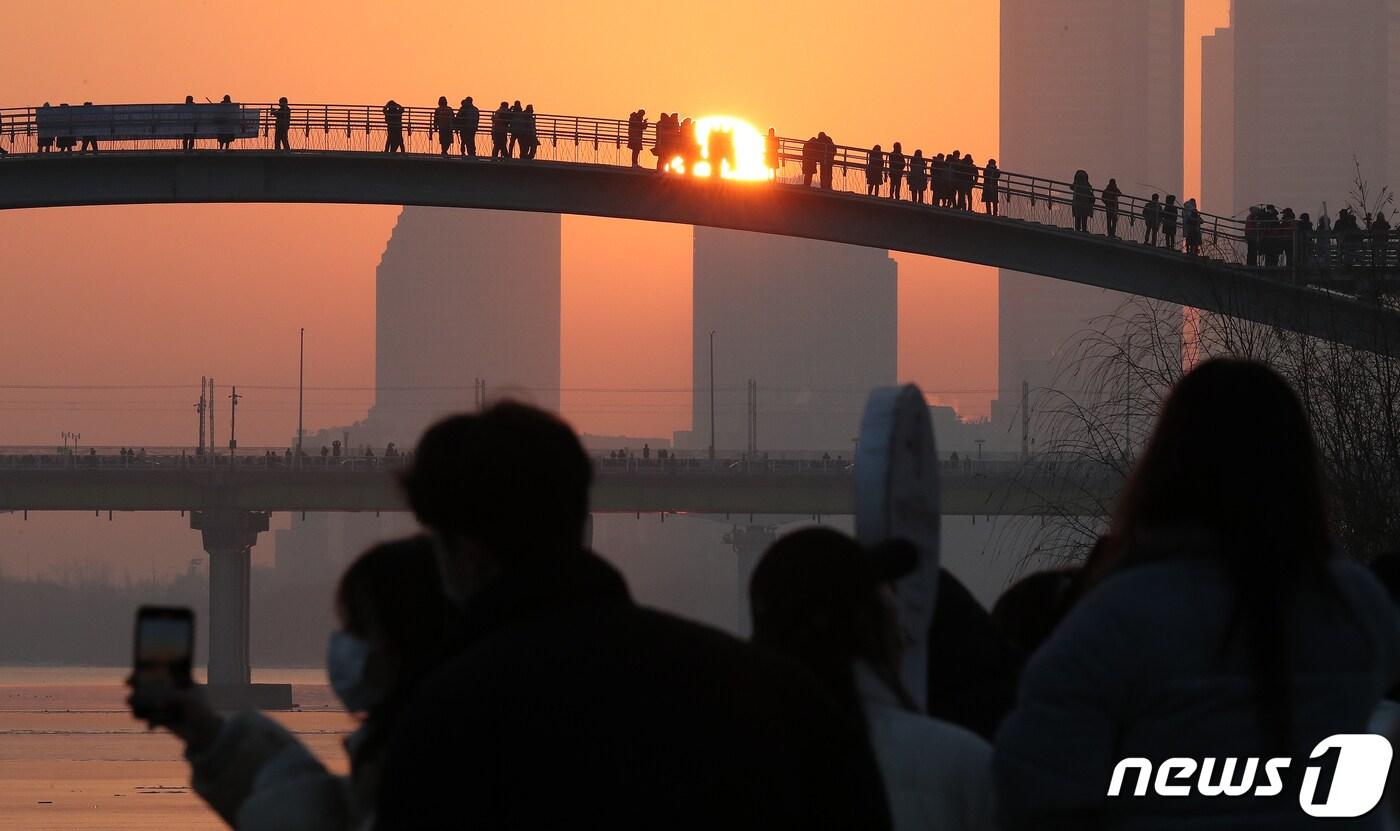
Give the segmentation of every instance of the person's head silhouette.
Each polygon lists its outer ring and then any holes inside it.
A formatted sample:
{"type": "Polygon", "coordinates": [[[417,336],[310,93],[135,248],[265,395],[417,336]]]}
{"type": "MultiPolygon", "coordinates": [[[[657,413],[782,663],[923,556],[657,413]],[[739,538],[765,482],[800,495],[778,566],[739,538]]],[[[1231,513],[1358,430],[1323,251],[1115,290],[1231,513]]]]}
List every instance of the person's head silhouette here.
{"type": "Polygon", "coordinates": [[[444,553],[444,571],[451,593],[460,598],[471,594],[485,575],[522,568],[550,568],[581,552],[592,475],[590,463],[575,432],[559,418],[540,409],[514,402],[501,402],[480,413],[454,416],[434,424],[423,436],[414,454],[413,466],[402,478],[408,501],[418,520],[438,538],[444,553]]]}

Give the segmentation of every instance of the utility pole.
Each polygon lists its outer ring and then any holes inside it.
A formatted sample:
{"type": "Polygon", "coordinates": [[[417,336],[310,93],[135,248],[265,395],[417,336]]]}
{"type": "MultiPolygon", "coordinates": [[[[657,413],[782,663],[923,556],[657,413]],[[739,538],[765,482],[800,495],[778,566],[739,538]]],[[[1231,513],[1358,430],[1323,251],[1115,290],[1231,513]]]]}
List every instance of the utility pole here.
{"type": "Polygon", "coordinates": [[[715,384],[714,361],[714,342],[715,330],[711,330],[709,334],[709,341],[710,403],[710,438],[708,456],[712,461],[715,457],[715,384]]]}
{"type": "Polygon", "coordinates": [[[209,379],[201,375],[199,378],[199,403],[194,405],[194,411],[199,414],[199,446],[195,448],[194,455],[199,456],[204,456],[204,388],[209,379]]]}
{"type": "Polygon", "coordinates": [[[757,389],[756,380],[750,378],[747,383],[748,399],[748,443],[747,450],[751,457],[757,454],[757,389]]]}
{"type": "Polygon", "coordinates": [[[297,438],[296,447],[296,463],[299,467],[302,454],[303,435],[304,393],[304,327],[300,328],[299,361],[299,385],[297,438]]]}
{"type": "Polygon", "coordinates": [[[232,456],[232,451],[236,450],[236,408],[241,396],[236,393],[236,385],[231,388],[231,393],[229,397],[231,401],[230,430],[230,435],[229,446],[232,456]]]}
{"type": "Polygon", "coordinates": [[[214,455],[215,441],[216,441],[214,429],[215,423],[214,415],[216,398],[214,394],[215,390],[214,378],[211,375],[209,379],[208,424],[209,448],[212,457],[214,455]]]}

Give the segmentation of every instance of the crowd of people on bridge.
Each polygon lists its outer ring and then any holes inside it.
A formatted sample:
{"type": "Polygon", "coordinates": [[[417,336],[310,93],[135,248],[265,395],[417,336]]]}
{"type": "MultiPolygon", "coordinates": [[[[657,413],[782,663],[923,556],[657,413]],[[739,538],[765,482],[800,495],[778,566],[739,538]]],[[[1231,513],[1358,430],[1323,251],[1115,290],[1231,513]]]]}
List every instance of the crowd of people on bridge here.
{"type": "MultiPolygon", "coordinates": [[[[777,539],[760,560],[748,584],[753,638],[748,642],[636,603],[622,575],[587,544],[591,465],[576,434],[554,415],[514,402],[446,419],[426,431],[401,481],[424,535],[376,546],[346,570],[335,596],[339,627],[327,648],[330,686],[360,724],[346,741],[350,774],[335,775],[280,724],[255,712],[217,715],[196,689],[136,683],[130,696],[134,713],[183,739],[196,792],[235,828],[712,827],[881,829],[1310,828],[1296,793],[1312,748],[1330,735],[1393,731],[1400,685],[1400,580],[1386,585],[1339,550],[1327,517],[1318,452],[1300,400],[1281,377],[1260,363],[1218,359],[1199,364],[1172,391],[1103,536],[1082,566],[1034,573],[1018,581],[987,612],[948,569],[941,569],[927,637],[927,694],[912,695],[897,589],[921,560],[916,546],[899,538],[868,547],[831,528],[805,529],[777,539]],[[1120,796],[1110,795],[1119,759],[1295,759],[1283,797],[1143,796],[1154,777],[1133,768],[1120,796]]],[[[1347,825],[1380,830],[1386,806],[1347,825]]]]}

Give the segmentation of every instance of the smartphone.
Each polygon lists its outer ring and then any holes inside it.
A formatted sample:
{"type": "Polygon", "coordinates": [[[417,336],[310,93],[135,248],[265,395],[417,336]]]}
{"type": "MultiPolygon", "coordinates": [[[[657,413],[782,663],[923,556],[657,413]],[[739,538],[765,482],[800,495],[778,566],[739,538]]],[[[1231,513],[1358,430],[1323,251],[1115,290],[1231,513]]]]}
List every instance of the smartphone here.
{"type": "Polygon", "coordinates": [[[189,686],[192,682],[192,667],[194,643],[194,619],[191,609],[180,607],[143,606],[137,611],[135,632],[134,679],[138,684],[163,683],[181,687],[189,686]]]}

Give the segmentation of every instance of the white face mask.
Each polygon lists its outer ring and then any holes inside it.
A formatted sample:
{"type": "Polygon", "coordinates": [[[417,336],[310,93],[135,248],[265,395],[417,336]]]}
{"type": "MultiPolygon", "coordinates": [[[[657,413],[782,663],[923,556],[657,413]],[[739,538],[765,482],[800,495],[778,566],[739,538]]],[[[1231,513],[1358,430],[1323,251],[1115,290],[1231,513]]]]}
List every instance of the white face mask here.
{"type": "Polygon", "coordinates": [[[327,667],[330,683],[337,696],[350,712],[368,712],[382,702],[388,692],[384,661],[380,650],[361,639],[343,630],[337,630],[331,634],[328,645],[327,667]]]}

